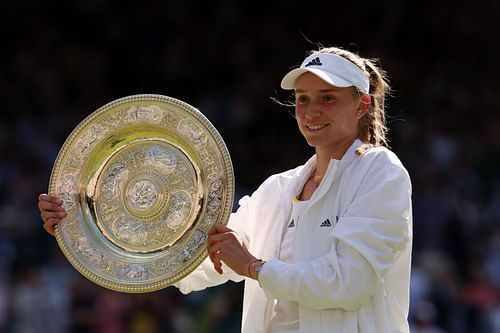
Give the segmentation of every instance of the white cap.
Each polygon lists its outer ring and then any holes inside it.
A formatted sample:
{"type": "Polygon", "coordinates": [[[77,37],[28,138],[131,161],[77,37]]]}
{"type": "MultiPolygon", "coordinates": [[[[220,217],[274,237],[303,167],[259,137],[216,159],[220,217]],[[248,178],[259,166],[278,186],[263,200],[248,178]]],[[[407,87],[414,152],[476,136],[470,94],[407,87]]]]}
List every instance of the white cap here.
{"type": "Polygon", "coordinates": [[[307,57],[302,63],[300,67],[292,70],[285,75],[281,82],[282,89],[294,89],[295,83],[299,76],[307,72],[314,74],[331,85],[338,87],[348,87],[355,86],[361,93],[369,94],[369,79],[365,73],[356,65],[350,61],[338,55],[326,53],[316,53],[307,57]]]}

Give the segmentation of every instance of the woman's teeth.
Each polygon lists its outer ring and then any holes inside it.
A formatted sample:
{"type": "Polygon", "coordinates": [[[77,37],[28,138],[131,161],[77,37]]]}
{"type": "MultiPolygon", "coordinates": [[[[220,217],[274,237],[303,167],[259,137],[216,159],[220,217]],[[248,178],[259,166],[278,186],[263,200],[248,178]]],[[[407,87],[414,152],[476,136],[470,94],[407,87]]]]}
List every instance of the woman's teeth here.
{"type": "Polygon", "coordinates": [[[328,125],[326,124],[317,124],[315,125],[307,125],[306,127],[311,130],[318,130],[325,127],[326,126],[328,125]]]}

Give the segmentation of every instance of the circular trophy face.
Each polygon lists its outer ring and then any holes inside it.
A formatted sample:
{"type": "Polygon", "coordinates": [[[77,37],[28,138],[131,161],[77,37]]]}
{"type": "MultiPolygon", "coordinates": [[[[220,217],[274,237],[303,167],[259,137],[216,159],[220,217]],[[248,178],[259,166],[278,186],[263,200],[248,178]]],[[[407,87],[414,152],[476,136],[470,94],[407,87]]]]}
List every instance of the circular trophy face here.
{"type": "Polygon", "coordinates": [[[61,198],[68,215],[56,228],[56,239],[62,251],[72,265],[82,274],[93,282],[112,290],[134,293],[154,291],[175,283],[196,268],[207,257],[206,246],[207,232],[214,223],[226,224],[232,209],[234,194],[234,177],[230,156],[222,139],[211,123],[195,108],[174,98],[158,95],[134,95],[111,102],[91,114],[76,127],[64,143],[55,162],[50,180],[49,193],[61,198]]]}

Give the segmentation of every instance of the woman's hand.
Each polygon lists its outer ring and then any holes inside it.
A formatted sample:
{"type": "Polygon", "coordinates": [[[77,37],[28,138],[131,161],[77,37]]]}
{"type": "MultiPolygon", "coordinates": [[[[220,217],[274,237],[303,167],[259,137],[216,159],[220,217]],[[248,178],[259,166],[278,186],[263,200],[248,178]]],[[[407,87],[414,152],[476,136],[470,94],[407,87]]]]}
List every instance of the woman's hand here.
{"type": "Polygon", "coordinates": [[[67,212],[62,205],[62,200],[57,197],[46,194],[40,194],[39,196],[38,207],[41,213],[40,216],[44,222],[43,227],[48,233],[54,236],[55,232],[54,227],[58,223],[67,216],[67,212]]]}
{"type": "Polygon", "coordinates": [[[245,276],[249,276],[249,266],[254,262],[259,261],[252,255],[249,252],[239,239],[238,235],[234,231],[222,224],[215,224],[208,233],[208,252],[215,269],[219,274],[223,274],[222,263],[223,262],[238,274],[245,276]]]}

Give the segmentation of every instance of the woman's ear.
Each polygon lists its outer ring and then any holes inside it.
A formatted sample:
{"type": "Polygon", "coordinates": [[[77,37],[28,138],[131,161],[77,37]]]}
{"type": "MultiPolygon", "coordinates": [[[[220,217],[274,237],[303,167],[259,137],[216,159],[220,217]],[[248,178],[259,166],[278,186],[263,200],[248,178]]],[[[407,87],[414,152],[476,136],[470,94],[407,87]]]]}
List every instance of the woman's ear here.
{"type": "Polygon", "coordinates": [[[361,119],[368,111],[371,104],[371,96],[367,94],[363,94],[365,95],[362,95],[360,102],[356,111],[356,117],[359,119],[361,119]]]}

